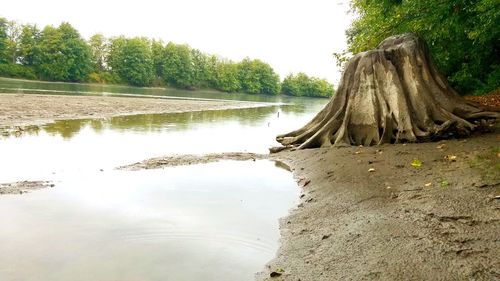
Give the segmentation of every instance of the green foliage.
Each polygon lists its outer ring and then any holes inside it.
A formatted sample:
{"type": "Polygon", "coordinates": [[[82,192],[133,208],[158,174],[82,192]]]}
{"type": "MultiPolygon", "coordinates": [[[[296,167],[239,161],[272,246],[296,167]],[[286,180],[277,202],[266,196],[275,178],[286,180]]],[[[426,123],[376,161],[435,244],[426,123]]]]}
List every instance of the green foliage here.
{"type": "Polygon", "coordinates": [[[8,21],[4,18],[0,18],[0,64],[2,63],[6,63],[8,62],[7,49],[7,39],[8,21]]]}
{"type": "Polygon", "coordinates": [[[39,60],[40,52],[40,48],[39,44],[41,35],[41,31],[34,25],[23,25],[21,33],[19,40],[19,57],[18,59],[21,64],[27,66],[34,66],[36,61],[39,60]]]}
{"type": "MultiPolygon", "coordinates": [[[[260,60],[247,58],[238,63],[202,52],[187,45],[175,44],[171,42],[165,45],[161,40],[151,40],[142,37],[128,38],[122,36],[108,39],[101,34],[95,34],[87,41],[83,40],[77,30],[68,23],[62,23],[59,27],[47,26],[41,31],[37,26],[28,24],[23,25],[0,18],[0,76],[59,81],[102,83],[121,83],[137,86],[169,86],[186,89],[211,88],[226,92],[242,92],[252,94],[276,95],[282,91],[279,77],[270,65],[260,60]]],[[[290,78],[284,84],[284,92],[290,95],[313,96],[330,96],[333,92],[333,86],[322,80],[301,75],[290,78]],[[296,92],[289,90],[295,86],[300,89],[296,92]]]]}
{"type": "Polygon", "coordinates": [[[116,75],[112,73],[108,72],[93,72],[89,74],[87,78],[87,82],[93,83],[106,84],[110,84],[108,83],[115,84],[121,82],[120,78],[116,75]]]}
{"type": "Polygon", "coordinates": [[[89,38],[88,43],[90,47],[91,53],[92,67],[94,71],[99,72],[103,72],[108,70],[107,65],[107,60],[109,53],[109,43],[107,39],[101,34],[96,34],[89,38]]]}
{"type": "Polygon", "coordinates": [[[378,1],[368,0],[353,0],[353,6],[360,16],[347,31],[349,51],[356,53],[375,48],[379,42],[389,36],[407,32],[413,32],[425,39],[438,67],[447,77],[453,87],[463,94],[474,92],[479,93],[498,88],[500,84],[498,69],[500,60],[499,26],[500,22],[500,3],[496,0],[431,0],[427,1],[393,0],[378,1]]]}
{"type": "Polygon", "coordinates": [[[41,34],[40,38],[39,47],[40,53],[36,63],[36,70],[42,78],[49,80],[78,82],[85,80],[91,69],[91,52],[89,47],[85,41],[80,36],[77,30],[72,27],[69,23],[63,23],[57,28],[49,26],[45,27],[41,34]]]}
{"type": "Polygon", "coordinates": [[[214,84],[213,82],[213,87],[219,90],[226,92],[237,92],[241,90],[240,80],[238,78],[238,65],[232,62],[228,61],[221,61],[216,63],[216,76],[214,84]]]}
{"type": "Polygon", "coordinates": [[[151,48],[153,63],[154,70],[155,80],[162,79],[163,75],[163,69],[164,49],[164,45],[162,41],[153,39],[151,42],[151,48]]]}
{"type": "Polygon", "coordinates": [[[21,35],[22,28],[23,27],[14,21],[8,21],[7,24],[7,29],[6,52],[6,57],[9,63],[14,64],[18,63],[17,62],[18,55],[19,51],[19,39],[21,35]]]}
{"type": "Polygon", "coordinates": [[[193,85],[197,88],[205,88],[210,87],[210,81],[214,81],[214,69],[210,65],[210,57],[197,49],[191,49],[191,59],[193,66],[192,77],[193,81],[193,85]]]}
{"type": "Polygon", "coordinates": [[[111,41],[110,45],[109,56],[107,60],[112,73],[119,77],[120,81],[136,86],[149,86],[154,78],[154,72],[152,54],[149,40],[145,38],[132,38],[119,37],[109,40],[111,41]]]}
{"type": "Polygon", "coordinates": [[[163,79],[167,84],[175,87],[184,88],[189,88],[193,87],[193,81],[194,83],[193,74],[194,69],[191,54],[191,48],[187,45],[180,45],[169,42],[164,50],[162,74],[163,75],[163,79]]]}
{"type": "Polygon", "coordinates": [[[274,95],[278,94],[280,90],[279,77],[269,65],[259,60],[251,60],[247,58],[238,64],[238,77],[242,91],[246,93],[255,94],[261,94],[274,95]]]}
{"type": "Polygon", "coordinates": [[[293,96],[321,97],[329,97],[333,95],[334,91],[334,86],[326,81],[326,80],[313,77],[310,77],[303,73],[298,73],[297,75],[289,74],[284,80],[281,87],[282,94],[293,96]]]}
{"type": "Polygon", "coordinates": [[[33,69],[28,67],[24,67],[24,66],[18,64],[14,64],[0,63],[0,76],[7,77],[16,78],[20,78],[33,79],[31,80],[37,79],[37,77],[33,69]]]}

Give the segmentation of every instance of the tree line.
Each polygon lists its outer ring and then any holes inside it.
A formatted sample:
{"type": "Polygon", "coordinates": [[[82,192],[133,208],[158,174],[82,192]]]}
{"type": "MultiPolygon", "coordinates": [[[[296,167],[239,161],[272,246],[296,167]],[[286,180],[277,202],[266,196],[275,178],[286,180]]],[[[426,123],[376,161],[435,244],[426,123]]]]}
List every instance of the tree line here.
{"type": "MultiPolygon", "coordinates": [[[[434,0],[422,1],[400,0],[352,0],[352,6],[359,16],[353,23],[347,32],[348,42],[348,51],[353,54],[375,48],[382,40],[392,35],[410,32],[416,33],[426,41],[437,66],[447,77],[452,86],[462,94],[479,94],[497,90],[500,86],[500,2],[496,0],[434,0]]],[[[342,54],[336,54],[337,58],[342,58],[342,54]]]]}
{"type": "Polygon", "coordinates": [[[282,84],[278,75],[269,64],[260,60],[246,58],[238,63],[212,54],[208,54],[184,44],[166,43],[160,40],[139,37],[129,38],[122,36],[108,38],[100,34],[95,34],[87,40],[81,37],[78,31],[68,23],[62,23],[57,27],[47,26],[40,30],[36,25],[18,23],[0,17],[0,76],[57,81],[125,84],[142,87],[153,86],[166,86],[184,89],[210,88],[226,92],[241,92],[251,94],[259,94],[274,95],[282,93],[287,95],[298,96],[327,97],[333,95],[333,86],[324,80],[308,76],[304,74],[290,75],[282,84]]]}

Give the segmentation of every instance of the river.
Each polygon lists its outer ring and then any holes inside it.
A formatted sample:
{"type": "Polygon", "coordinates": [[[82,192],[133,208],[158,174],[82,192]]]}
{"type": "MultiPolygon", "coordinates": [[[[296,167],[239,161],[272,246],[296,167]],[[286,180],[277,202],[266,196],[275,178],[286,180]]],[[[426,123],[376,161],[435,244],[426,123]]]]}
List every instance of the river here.
{"type": "Polygon", "coordinates": [[[57,121],[20,136],[0,137],[0,183],[28,180],[48,180],[54,183],[54,187],[25,194],[0,196],[0,280],[176,280],[251,280],[274,255],[279,245],[278,219],[286,215],[298,200],[299,190],[290,173],[272,162],[265,160],[236,162],[231,161],[140,171],[118,171],[115,167],[162,155],[244,151],[266,153],[269,147],[277,144],[274,139],[276,135],[297,128],[314,116],[328,100],[316,99],[228,94],[211,91],[190,91],[60,83],[34,82],[6,79],[0,79],[0,92],[78,95],[134,95],[213,99],[228,99],[271,102],[270,107],[172,114],[139,115],[99,119],[57,121]]]}

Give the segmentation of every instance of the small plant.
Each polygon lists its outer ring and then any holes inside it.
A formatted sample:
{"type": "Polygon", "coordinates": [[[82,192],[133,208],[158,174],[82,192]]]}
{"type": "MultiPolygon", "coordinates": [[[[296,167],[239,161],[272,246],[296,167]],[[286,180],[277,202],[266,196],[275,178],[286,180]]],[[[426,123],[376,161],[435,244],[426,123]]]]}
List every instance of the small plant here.
{"type": "Polygon", "coordinates": [[[440,183],[440,187],[445,188],[449,186],[449,182],[446,180],[441,180],[440,183]]]}

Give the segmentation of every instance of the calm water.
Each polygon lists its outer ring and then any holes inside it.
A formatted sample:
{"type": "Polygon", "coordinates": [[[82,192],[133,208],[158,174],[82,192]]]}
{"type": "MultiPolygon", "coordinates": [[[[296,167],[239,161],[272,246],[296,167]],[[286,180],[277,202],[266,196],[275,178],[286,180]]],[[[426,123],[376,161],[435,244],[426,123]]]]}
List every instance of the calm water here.
{"type": "Polygon", "coordinates": [[[278,218],[285,216],[297,200],[299,191],[289,172],[279,168],[271,161],[242,162],[226,161],[216,163],[142,171],[115,171],[114,167],[157,156],[175,154],[243,151],[265,153],[269,146],[276,145],[274,135],[296,128],[306,122],[325,104],[326,100],[234,95],[212,92],[169,91],[161,89],[141,89],[119,86],[103,86],[51,83],[39,83],[0,79],[0,92],[9,92],[75,94],[128,94],[250,100],[289,103],[262,108],[175,114],[143,115],[96,120],[59,121],[20,137],[0,137],[0,183],[27,180],[52,180],[56,187],[20,195],[5,195],[0,197],[0,280],[250,280],[277,251],[279,237],[278,218]]]}

